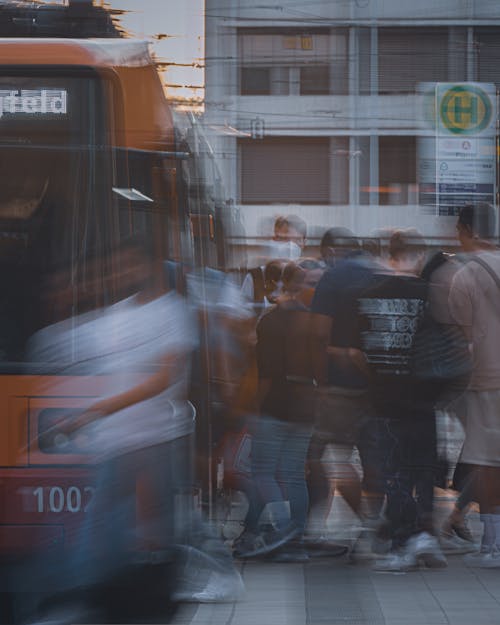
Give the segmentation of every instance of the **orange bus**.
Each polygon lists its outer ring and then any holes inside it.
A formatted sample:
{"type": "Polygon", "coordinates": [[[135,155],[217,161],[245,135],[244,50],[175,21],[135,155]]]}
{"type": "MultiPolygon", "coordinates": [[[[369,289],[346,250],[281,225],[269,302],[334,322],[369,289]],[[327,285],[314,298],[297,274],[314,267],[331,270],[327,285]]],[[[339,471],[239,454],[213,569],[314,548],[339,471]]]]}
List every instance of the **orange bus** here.
{"type": "MultiPolygon", "coordinates": [[[[121,39],[0,39],[0,412],[0,559],[2,570],[36,549],[69,548],[92,497],[94,486],[88,458],[69,445],[56,445],[57,428],[53,427],[61,415],[75,409],[87,398],[99,396],[99,380],[87,374],[68,376],[46,367],[43,362],[31,362],[27,342],[38,329],[117,300],[113,277],[121,241],[137,234],[149,243],[156,259],[172,261],[173,266],[196,262],[216,266],[224,262],[220,228],[212,200],[202,199],[204,191],[196,176],[197,157],[178,144],[172,115],[154,62],[145,43],[121,39]]],[[[13,590],[6,574],[0,592],[13,590]]]]}

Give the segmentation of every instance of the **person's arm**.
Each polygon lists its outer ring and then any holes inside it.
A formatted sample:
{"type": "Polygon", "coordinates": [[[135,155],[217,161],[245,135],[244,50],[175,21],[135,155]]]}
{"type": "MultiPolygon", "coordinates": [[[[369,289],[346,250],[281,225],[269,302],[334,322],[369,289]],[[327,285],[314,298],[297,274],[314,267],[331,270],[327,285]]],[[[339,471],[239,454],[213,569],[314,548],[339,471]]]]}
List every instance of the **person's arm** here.
{"type": "Polygon", "coordinates": [[[160,363],[158,370],[130,389],[124,392],[105,399],[96,401],[77,417],[71,416],[65,419],[61,425],[61,430],[68,433],[73,432],[97,420],[117,412],[135,404],[139,403],[157,395],[167,388],[170,383],[171,373],[178,361],[181,353],[167,355],[160,363]]]}
{"type": "Polygon", "coordinates": [[[326,385],[328,382],[328,363],[330,359],[340,368],[349,368],[353,366],[357,367],[360,371],[366,374],[368,373],[368,367],[365,355],[360,349],[349,347],[339,347],[330,345],[331,332],[335,321],[332,317],[313,313],[311,316],[312,356],[314,376],[319,385],[326,385]]]}
{"type": "Polygon", "coordinates": [[[319,385],[323,386],[328,383],[328,362],[329,358],[328,351],[330,341],[332,325],[332,318],[326,315],[315,313],[311,313],[310,321],[311,333],[311,356],[314,378],[319,385]]]}
{"type": "Polygon", "coordinates": [[[327,351],[328,355],[337,363],[339,367],[349,367],[353,365],[359,369],[363,373],[368,374],[369,370],[366,357],[363,351],[357,348],[349,347],[346,348],[342,347],[328,346],[327,351]]]}

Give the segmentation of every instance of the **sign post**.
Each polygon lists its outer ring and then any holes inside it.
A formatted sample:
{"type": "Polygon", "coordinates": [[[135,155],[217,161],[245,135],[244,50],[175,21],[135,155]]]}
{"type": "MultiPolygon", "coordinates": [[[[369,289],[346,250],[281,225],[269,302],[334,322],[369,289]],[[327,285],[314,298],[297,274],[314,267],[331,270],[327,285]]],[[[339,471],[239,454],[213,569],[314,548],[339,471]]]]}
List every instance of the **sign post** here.
{"type": "Polygon", "coordinates": [[[496,89],[493,84],[483,83],[437,83],[435,89],[435,189],[437,215],[455,215],[463,204],[483,202],[495,204],[496,190],[496,150],[495,146],[496,128],[496,89]]]}

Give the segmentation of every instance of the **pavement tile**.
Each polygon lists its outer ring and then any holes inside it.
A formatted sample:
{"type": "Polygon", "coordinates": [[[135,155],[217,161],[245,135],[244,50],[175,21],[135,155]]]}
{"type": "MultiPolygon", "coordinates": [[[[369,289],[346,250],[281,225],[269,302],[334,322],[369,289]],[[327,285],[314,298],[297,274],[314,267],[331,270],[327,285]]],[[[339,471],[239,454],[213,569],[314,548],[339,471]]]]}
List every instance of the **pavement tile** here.
{"type": "Polygon", "coordinates": [[[450,625],[498,625],[500,622],[500,615],[498,610],[474,609],[465,609],[455,610],[451,609],[447,611],[447,617],[450,625]]]}
{"type": "Polygon", "coordinates": [[[365,562],[352,566],[340,558],[327,559],[304,564],[272,564],[259,561],[243,563],[240,568],[246,587],[245,597],[236,604],[199,606],[193,618],[187,612],[175,625],[416,625],[500,625],[500,570],[467,569],[460,558],[450,558],[450,566],[445,570],[436,571],[422,570],[402,575],[381,574],[372,570],[370,563],[365,562]]]}

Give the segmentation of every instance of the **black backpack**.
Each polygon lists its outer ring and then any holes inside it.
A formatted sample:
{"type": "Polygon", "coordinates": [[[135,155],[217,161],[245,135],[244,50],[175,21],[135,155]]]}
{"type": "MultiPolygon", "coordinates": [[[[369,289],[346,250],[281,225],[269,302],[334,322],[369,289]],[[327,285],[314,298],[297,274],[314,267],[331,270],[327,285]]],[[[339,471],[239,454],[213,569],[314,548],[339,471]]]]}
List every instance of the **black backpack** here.
{"type": "Polygon", "coordinates": [[[265,290],[264,273],[262,267],[256,267],[249,270],[249,272],[252,277],[253,281],[254,299],[254,303],[263,305],[264,301],[265,294],[265,290]]]}
{"type": "MultiPolygon", "coordinates": [[[[427,303],[424,313],[414,336],[410,358],[410,368],[416,379],[429,383],[437,397],[444,394],[448,400],[462,392],[467,387],[472,370],[472,360],[467,339],[459,326],[440,323],[435,320],[427,303]]],[[[447,261],[449,256],[439,251],[427,264],[422,273],[422,276],[428,283],[433,272],[447,261]]]]}

